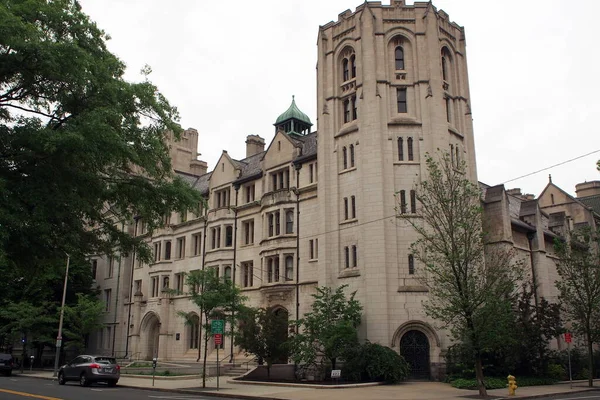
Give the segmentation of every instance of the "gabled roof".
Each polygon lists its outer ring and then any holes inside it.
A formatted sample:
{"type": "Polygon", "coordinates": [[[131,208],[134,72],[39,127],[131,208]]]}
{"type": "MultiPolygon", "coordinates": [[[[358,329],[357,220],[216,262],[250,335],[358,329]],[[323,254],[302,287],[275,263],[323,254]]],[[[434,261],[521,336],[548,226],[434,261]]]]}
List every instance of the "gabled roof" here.
{"type": "MultiPolygon", "coordinates": [[[[599,218],[600,214],[593,206],[587,204],[582,200],[586,198],[578,198],[574,197],[550,181],[543,190],[539,197],[540,199],[548,189],[550,187],[554,187],[562,193],[567,196],[567,198],[573,202],[578,204],[587,209],[591,209],[595,216],[599,218]]],[[[595,200],[590,200],[589,203],[595,203],[595,200]]],[[[594,196],[588,196],[591,197],[596,197],[594,196]]]]}

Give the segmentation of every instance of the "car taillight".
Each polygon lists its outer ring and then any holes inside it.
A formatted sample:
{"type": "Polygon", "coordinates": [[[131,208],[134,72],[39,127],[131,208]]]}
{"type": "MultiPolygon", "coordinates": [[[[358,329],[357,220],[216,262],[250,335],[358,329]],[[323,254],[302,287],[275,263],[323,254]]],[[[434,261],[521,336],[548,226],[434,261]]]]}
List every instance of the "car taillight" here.
{"type": "Polygon", "coordinates": [[[120,371],[120,367],[118,364],[116,367],[117,372],[118,371],[120,371]]]}
{"type": "Polygon", "coordinates": [[[94,363],[90,365],[90,369],[91,368],[99,369],[100,367],[100,365],[95,363],[94,363]]]}

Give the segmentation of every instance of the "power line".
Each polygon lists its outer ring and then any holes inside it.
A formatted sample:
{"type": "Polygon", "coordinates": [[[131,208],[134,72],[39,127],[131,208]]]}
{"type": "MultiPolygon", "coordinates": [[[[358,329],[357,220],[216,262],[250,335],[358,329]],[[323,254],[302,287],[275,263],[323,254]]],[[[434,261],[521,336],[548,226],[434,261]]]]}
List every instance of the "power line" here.
{"type": "Polygon", "coordinates": [[[505,184],[519,179],[530,176],[561,165],[580,159],[590,155],[596,153],[600,152],[600,149],[593,151],[583,155],[567,160],[539,170],[508,180],[502,183],[505,184]]]}

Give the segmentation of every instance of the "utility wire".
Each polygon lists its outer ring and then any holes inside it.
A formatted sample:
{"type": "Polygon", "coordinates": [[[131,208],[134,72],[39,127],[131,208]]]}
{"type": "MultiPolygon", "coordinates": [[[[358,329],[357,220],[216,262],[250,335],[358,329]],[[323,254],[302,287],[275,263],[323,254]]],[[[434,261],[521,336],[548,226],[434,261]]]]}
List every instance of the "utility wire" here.
{"type": "Polygon", "coordinates": [[[502,183],[505,184],[519,179],[530,176],[561,165],[580,159],[590,155],[596,153],[600,152],[600,149],[593,151],[583,155],[567,160],[539,170],[505,181],[505,182],[502,183]]]}

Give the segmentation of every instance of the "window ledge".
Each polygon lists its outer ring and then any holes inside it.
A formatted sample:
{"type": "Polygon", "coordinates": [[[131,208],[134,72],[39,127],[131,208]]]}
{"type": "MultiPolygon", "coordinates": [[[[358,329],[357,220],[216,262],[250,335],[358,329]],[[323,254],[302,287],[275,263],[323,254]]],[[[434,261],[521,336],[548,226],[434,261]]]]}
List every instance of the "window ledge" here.
{"type": "Polygon", "coordinates": [[[422,126],[422,122],[417,120],[416,118],[408,117],[394,117],[388,122],[388,126],[399,125],[409,125],[422,126]]]}
{"type": "Polygon", "coordinates": [[[318,262],[318,258],[314,258],[316,259],[310,259],[309,258],[308,263],[314,263],[318,262]]]}
{"type": "Polygon", "coordinates": [[[414,286],[399,286],[397,291],[401,293],[425,293],[429,292],[428,288],[424,286],[416,285],[414,286]]]}
{"type": "Polygon", "coordinates": [[[344,169],[338,173],[341,174],[339,175],[351,172],[356,170],[357,168],[355,165],[354,167],[346,168],[348,169],[344,169]]]}
{"type": "Polygon", "coordinates": [[[240,248],[252,247],[254,244],[254,242],[251,243],[243,244],[240,245],[240,248]]]}
{"type": "Polygon", "coordinates": [[[356,277],[361,275],[360,270],[356,267],[352,267],[354,268],[348,268],[341,271],[340,272],[338,276],[339,279],[352,277],[356,277]]]}
{"type": "Polygon", "coordinates": [[[168,259],[170,260],[163,260],[157,261],[149,265],[151,266],[151,267],[163,264],[165,265],[170,264],[172,264],[172,260],[168,259]]]}
{"type": "Polygon", "coordinates": [[[449,133],[453,134],[457,136],[462,139],[464,139],[464,135],[457,130],[449,124],[448,125],[448,129],[449,133]]]}
{"type": "Polygon", "coordinates": [[[342,128],[340,130],[334,137],[335,138],[343,136],[359,130],[357,120],[353,120],[343,124],[342,128]]]}
{"type": "Polygon", "coordinates": [[[418,165],[421,164],[417,161],[396,161],[395,160],[394,165],[418,165]]]}
{"type": "Polygon", "coordinates": [[[356,218],[351,218],[353,219],[344,220],[340,222],[340,225],[350,224],[358,222],[358,219],[356,218]]]}

